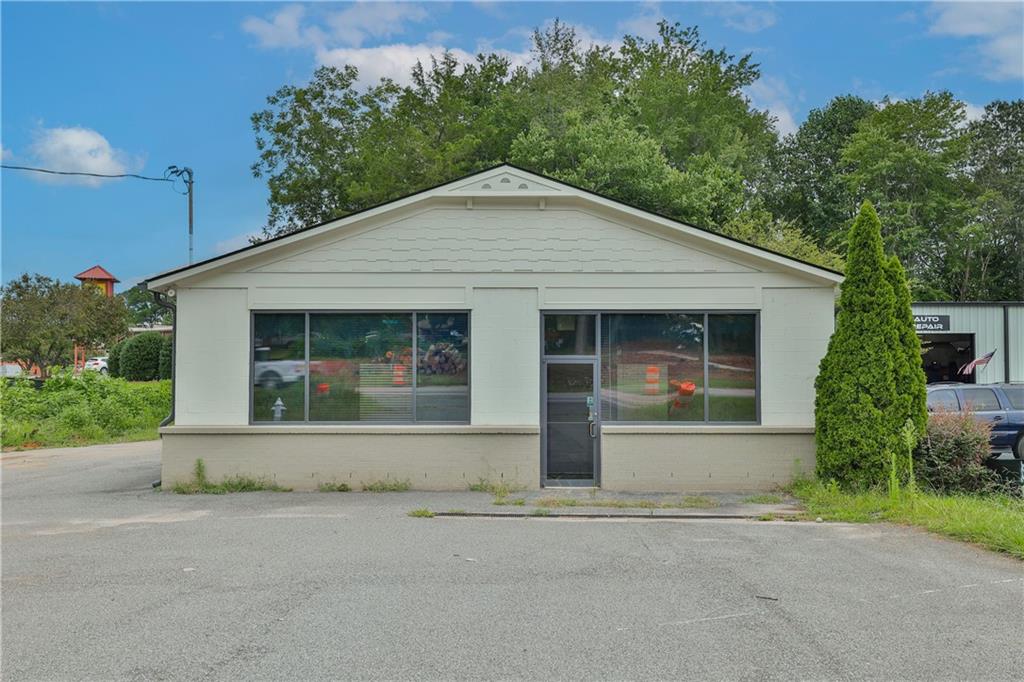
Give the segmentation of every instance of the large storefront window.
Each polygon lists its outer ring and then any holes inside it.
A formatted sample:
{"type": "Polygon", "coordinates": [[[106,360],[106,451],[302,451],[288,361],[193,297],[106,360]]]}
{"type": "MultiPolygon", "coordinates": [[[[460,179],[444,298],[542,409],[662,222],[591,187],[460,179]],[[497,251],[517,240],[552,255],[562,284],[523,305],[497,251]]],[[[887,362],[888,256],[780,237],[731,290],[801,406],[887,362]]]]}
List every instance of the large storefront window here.
{"type": "Polygon", "coordinates": [[[253,422],[280,421],[409,423],[416,422],[469,422],[469,337],[467,313],[258,313],[254,315],[254,369],[253,422]],[[261,360],[262,348],[274,357],[287,355],[288,370],[302,381],[261,381],[271,367],[261,360]],[[268,333],[284,325],[286,329],[285,349],[274,353],[276,337],[268,337],[268,333]],[[308,347],[308,365],[304,358],[308,347]]]}
{"type": "Polygon", "coordinates": [[[602,418],[607,421],[642,422],[704,422],[704,315],[666,314],[602,314],[602,365],[601,374],[602,418]]]}
{"type": "Polygon", "coordinates": [[[301,421],[305,419],[304,402],[306,383],[305,342],[305,315],[289,313],[257,314],[254,323],[253,373],[253,421],[301,421]]]}
{"type": "Polygon", "coordinates": [[[606,313],[600,315],[601,345],[601,398],[602,420],[607,422],[748,423],[757,421],[756,315],[751,314],[655,313],[606,313]]]}
{"type": "Polygon", "coordinates": [[[754,316],[741,314],[708,314],[708,358],[709,420],[715,422],[752,422],[757,420],[756,401],[756,333],[754,316]]]}

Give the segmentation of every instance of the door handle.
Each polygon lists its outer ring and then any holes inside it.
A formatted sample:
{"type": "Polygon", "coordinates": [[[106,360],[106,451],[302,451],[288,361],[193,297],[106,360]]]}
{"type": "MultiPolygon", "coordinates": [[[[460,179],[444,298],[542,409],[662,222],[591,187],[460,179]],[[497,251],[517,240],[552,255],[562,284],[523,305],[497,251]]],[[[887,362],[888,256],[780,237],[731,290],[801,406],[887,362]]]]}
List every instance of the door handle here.
{"type": "Polygon", "coordinates": [[[589,423],[589,434],[591,438],[596,438],[596,422],[592,420],[589,423]]]}

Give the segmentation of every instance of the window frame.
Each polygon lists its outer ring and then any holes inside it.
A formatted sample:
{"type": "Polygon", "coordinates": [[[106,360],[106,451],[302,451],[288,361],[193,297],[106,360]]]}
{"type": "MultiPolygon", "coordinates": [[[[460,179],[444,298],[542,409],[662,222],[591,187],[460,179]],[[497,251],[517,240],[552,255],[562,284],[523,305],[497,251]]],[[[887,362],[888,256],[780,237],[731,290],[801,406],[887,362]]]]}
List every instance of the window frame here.
{"type": "Polygon", "coordinates": [[[287,426],[291,427],[314,426],[415,426],[419,425],[442,426],[463,426],[472,424],[472,378],[473,356],[472,312],[467,309],[429,309],[423,308],[412,310],[405,308],[377,309],[249,309],[249,376],[248,397],[249,407],[248,422],[250,426],[287,426]],[[414,365],[412,372],[411,420],[321,421],[311,421],[309,415],[311,385],[310,378],[310,316],[319,314],[352,315],[369,315],[380,314],[409,315],[411,320],[411,348],[414,365]],[[255,317],[263,314],[295,314],[304,316],[305,382],[303,421],[254,421],[255,358],[255,317]],[[467,416],[466,420],[438,421],[416,420],[416,398],[418,382],[418,344],[419,336],[417,324],[419,314],[465,314],[467,319],[468,349],[467,382],[466,386],[467,416]]]}
{"type": "Polygon", "coordinates": [[[597,385],[599,391],[605,387],[600,381],[604,369],[602,359],[602,333],[605,315],[682,314],[703,317],[703,338],[702,342],[704,383],[704,419],[700,421],[677,422],[667,421],[635,421],[605,420],[602,413],[598,413],[601,424],[611,426],[664,426],[693,427],[718,426],[762,426],[761,335],[761,311],[757,309],[710,309],[706,308],[688,309],[541,309],[539,324],[541,371],[543,375],[545,362],[557,362],[561,360],[595,359],[599,380],[597,385]],[[710,392],[707,388],[709,379],[708,324],[710,315],[748,315],[754,317],[755,390],[755,421],[710,421],[710,392]],[[595,315],[595,355],[549,355],[545,353],[544,315],[595,315]]]}

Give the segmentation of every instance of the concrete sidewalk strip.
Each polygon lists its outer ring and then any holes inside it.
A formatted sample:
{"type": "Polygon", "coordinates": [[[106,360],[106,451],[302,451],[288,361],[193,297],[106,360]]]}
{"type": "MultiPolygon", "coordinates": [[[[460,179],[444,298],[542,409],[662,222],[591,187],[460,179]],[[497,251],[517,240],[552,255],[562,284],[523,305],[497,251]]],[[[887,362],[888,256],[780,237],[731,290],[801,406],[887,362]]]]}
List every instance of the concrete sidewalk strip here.
{"type": "Polygon", "coordinates": [[[454,517],[521,518],[557,518],[602,519],[622,518],[652,520],[705,520],[718,519],[751,520],[767,517],[774,519],[784,517],[801,518],[802,514],[798,511],[753,513],[676,513],[659,510],[649,510],[642,512],[623,510],[599,511],[594,510],[564,511],[550,511],[541,507],[528,511],[441,511],[433,512],[433,517],[454,517]]]}

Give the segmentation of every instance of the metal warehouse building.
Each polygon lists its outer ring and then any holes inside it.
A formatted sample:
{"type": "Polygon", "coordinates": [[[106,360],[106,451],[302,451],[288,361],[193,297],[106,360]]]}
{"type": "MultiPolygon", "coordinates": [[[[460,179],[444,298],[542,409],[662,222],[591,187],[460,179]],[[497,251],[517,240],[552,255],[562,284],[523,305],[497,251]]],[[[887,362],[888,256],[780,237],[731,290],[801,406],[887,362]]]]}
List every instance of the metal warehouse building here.
{"type": "Polygon", "coordinates": [[[971,383],[995,383],[1011,381],[1024,382],[1024,301],[1003,301],[999,302],[917,302],[912,306],[918,333],[921,339],[923,362],[928,382],[947,381],[961,381],[971,383]],[[964,364],[994,350],[995,354],[987,366],[978,368],[973,375],[959,375],[957,369],[964,364]]]}

